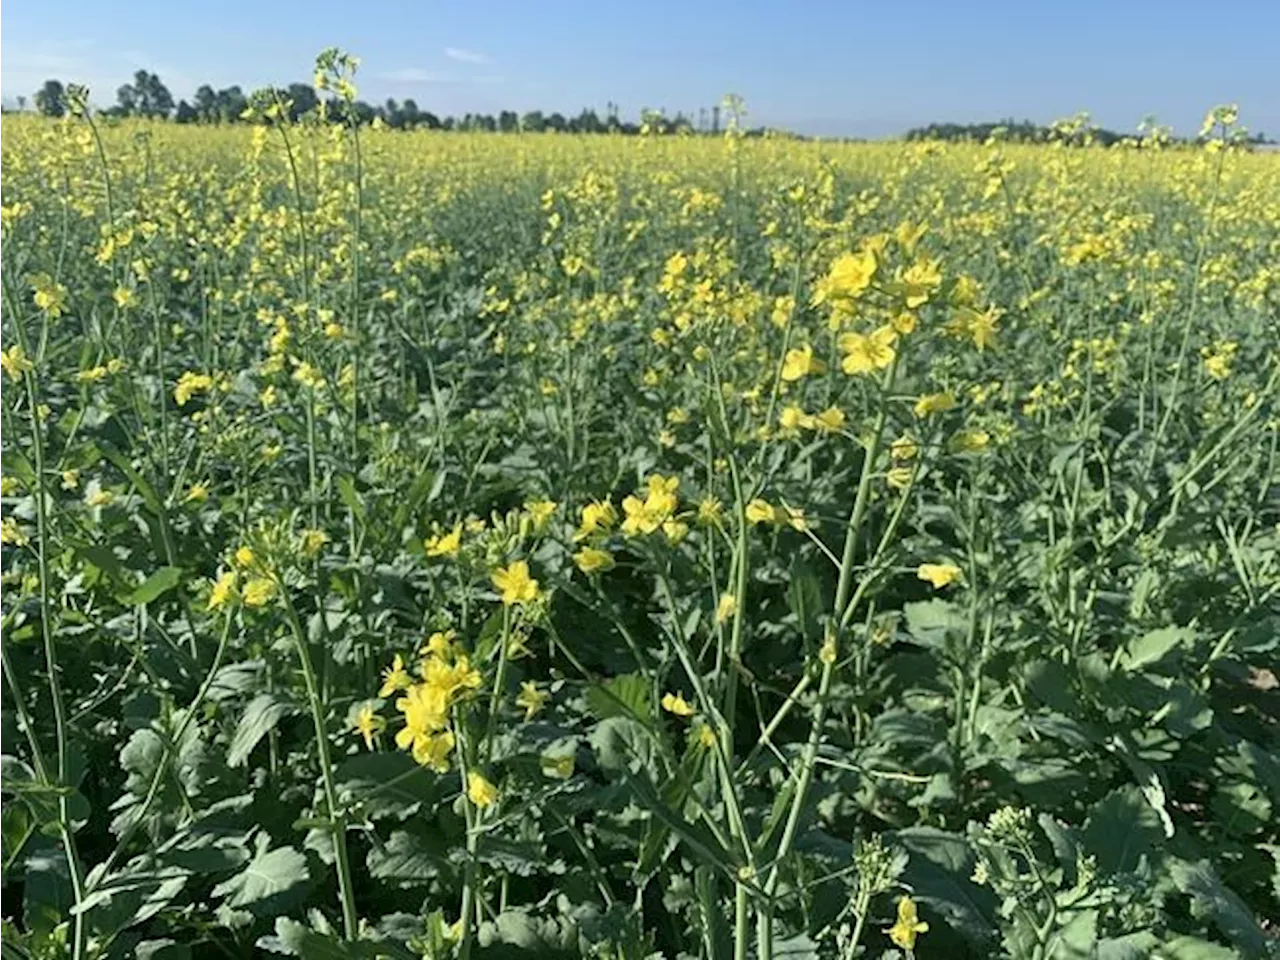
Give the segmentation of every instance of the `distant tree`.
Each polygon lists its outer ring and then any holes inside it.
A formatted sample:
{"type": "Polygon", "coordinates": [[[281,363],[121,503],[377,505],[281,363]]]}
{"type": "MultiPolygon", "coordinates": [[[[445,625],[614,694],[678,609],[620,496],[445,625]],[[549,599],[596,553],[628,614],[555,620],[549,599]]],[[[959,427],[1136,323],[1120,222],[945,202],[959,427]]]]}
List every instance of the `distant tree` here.
{"type": "Polygon", "coordinates": [[[547,128],[559,132],[565,132],[568,128],[568,123],[565,117],[559,112],[553,112],[547,119],[547,128]]]}
{"type": "Polygon", "coordinates": [[[26,95],[19,95],[16,99],[19,112],[25,112],[27,99],[26,95]]]}
{"type": "Polygon", "coordinates": [[[520,128],[527,132],[541,132],[546,129],[546,120],[541,111],[536,110],[525,113],[521,119],[520,128]]]}
{"type": "Polygon", "coordinates": [[[584,108],[580,115],[570,123],[570,129],[582,133],[596,133],[603,132],[604,128],[596,112],[591,109],[584,108]]]}
{"type": "Polygon", "coordinates": [[[217,106],[218,102],[217,95],[210,85],[206,84],[200,86],[195,92],[192,106],[199,120],[206,122],[211,122],[217,119],[217,106]]]}
{"type": "Polygon", "coordinates": [[[174,101],[170,92],[157,75],[143,70],[137,70],[134,75],[133,83],[122,85],[117,91],[118,113],[125,116],[136,115],[151,118],[167,118],[174,108],[174,101]]]}
{"type": "Polygon", "coordinates": [[[183,124],[197,122],[201,117],[200,112],[184,99],[178,103],[174,117],[174,122],[183,124]]]}
{"type": "Polygon", "coordinates": [[[34,94],[34,103],[37,110],[42,115],[52,117],[62,117],[66,111],[64,86],[59,80],[51,79],[46,81],[41,89],[34,94]]]}
{"type": "Polygon", "coordinates": [[[499,115],[497,121],[498,129],[504,132],[513,132],[517,130],[519,125],[519,120],[518,116],[514,111],[508,110],[503,110],[499,115]]]}
{"type": "Polygon", "coordinates": [[[291,120],[296,121],[317,108],[319,104],[319,100],[315,91],[311,86],[301,83],[293,83],[288,86],[284,96],[290,103],[288,114],[291,120]]]}
{"type": "Polygon", "coordinates": [[[215,119],[225,122],[237,122],[248,105],[247,99],[239,85],[233,86],[219,90],[216,95],[215,115],[210,119],[215,119]]]}

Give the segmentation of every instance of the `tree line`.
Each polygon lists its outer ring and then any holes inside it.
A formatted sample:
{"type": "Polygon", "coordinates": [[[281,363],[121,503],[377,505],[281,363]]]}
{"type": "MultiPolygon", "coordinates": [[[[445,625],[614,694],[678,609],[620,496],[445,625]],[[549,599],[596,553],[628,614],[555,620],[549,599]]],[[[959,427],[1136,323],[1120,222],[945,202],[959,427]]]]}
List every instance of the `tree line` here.
{"type": "MultiPolygon", "coordinates": [[[[537,110],[520,113],[506,109],[495,115],[468,113],[458,117],[444,116],[420,108],[412,97],[399,101],[391,97],[379,106],[357,99],[350,107],[350,117],[359,123],[369,124],[377,120],[395,129],[417,128],[451,130],[556,132],[577,133],[719,133],[721,128],[721,107],[700,110],[696,119],[681,112],[670,118],[660,111],[644,110],[639,123],[620,119],[617,104],[609,103],[603,116],[588,107],[575,116],[537,110]]],[[[104,116],[167,119],[177,123],[241,123],[252,98],[238,84],[218,90],[207,84],[199,87],[190,100],[176,100],[157,74],[138,69],[131,83],[123,84],[116,92],[116,104],[98,111],[104,116]]],[[[290,118],[295,120],[317,111],[321,101],[314,87],[304,83],[294,83],[278,90],[290,118]]],[[[57,79],[49,79],[34,96],[34,108],[45,116],[60,117],[67,112],[67,87],[57,79]]],[[[25,106],[25,98],[19,98],[20,106],[25,106]]],[[[758,135],[762,130],[744,132],[758,135]]]]}
{"type": "MultiPolygon", "coordinates": [[[[1109,147],[1121,141],[1133,141],[1135,136],[1091,125],[1087,115],[1082,114],[1068,121],[1063,121],[1047,126],[1024,120],[1007,119],[998,121],[965,124],[951,123],[936,123],[910,129],[902,137],[908,141],[961,141],[984,142],[993,137],[1007,142],[1030,143],[1042,143],[1062,141],[1072,144],[1089,143],[1109,147]]],[[[1149,117],[1138,127],[1138,138],[1148,138],[1169,143],[1194,143],[1202,137],[1175,137],[1171,128],[1159,126],[1149,117]]],[[[1247,137],[1246,143],[1255,144],[1272,143],[1262,132],[1247,137]]]]}

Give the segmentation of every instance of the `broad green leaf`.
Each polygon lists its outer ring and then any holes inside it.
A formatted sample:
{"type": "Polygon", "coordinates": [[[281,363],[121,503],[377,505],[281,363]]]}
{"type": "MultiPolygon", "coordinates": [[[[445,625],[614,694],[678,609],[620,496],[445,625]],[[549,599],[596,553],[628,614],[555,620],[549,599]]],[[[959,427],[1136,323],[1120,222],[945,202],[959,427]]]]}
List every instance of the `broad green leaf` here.
{"type": "Polygon", "coordinates": [[[389,751],[380,753],[362,753],[347,758],[338,765],[334,776],[340,804],[355,806],[361,815],[372,818],[391,817],[402,820],[412,817],[424,803],[434,803],[445,789],[439,776],[413,761],[407,753],[389,751]]]}
{"type": "Polygon", "coordinates": [[[964,837],[930,827],[915,827],[895,832],[894,836],[910,855],[902,878],[917,899],[929,904],[946,918],[950,925],[972,943],[985,944],[995,933],[996,900],[989,889],[973,883],[971,879],[976,861],[970,845],[964,837]]]}
{"type": "Polygon", "coordinates": [[[347,942],[333,932],[320,932],[300,922],[284,917],[278,917],[275,922],[275,936],[260,938],[256,945],[267,952],[300,957],[306,960],[378,960],[392,956],[412,956],[392,945],[365,941],[347,942]]]}
{"type": "Polygon", "coordinates": [[[161,568],[153,574],[126,597],[123,602],[128,605],[135,606],[151,603],[176,586],[181,582],[183,571],[180,567],[168,566],[161,568]]]}
{"type": "Polygon", "coordinates": [[[137,960],[189,960],[191,953],[190,947],[168,938],[140,941],[134,949],[137,960]]]}
{"type": "Polygon", "coordinates": [[[1150,852],[1164,840],[1164,833],[1158,816],[1135,785],[1127,784],[1112,791],[1092,807],[1081,836],[1082,849],[1096,858],[1100,870],[1104,873],[1127,873],[1135,870],[1142,856],[1150,852]]]}
{"type": "Polygon", "coordinates": [[[1099,940],[1096,946],[1096,960],[1151,960],[1160,941],[1153,933],[1144,930],[1118,937],[1099,940]]]}
{"type": "Polygon", "coordinates": [[[430,884],[447,865],[448,849],[441,842],[402,830],[393,831],[387,840],[372,847],[367,856],[367,865],[371,876],[376,879],[394,882],[402,886],[425,886],[430,884]]]}
{"type": "Polygon", "coordinates": [[[1139,670],[1161,661],[1178,647],[1190,645],[1195,639],[1195,632],[1187,627],[1170,626],[1150,631],[1130,641],[1126,648],[1123,664],[1127,670],[1139,670]]]}
{"type": "Polygon", "coordinates": [[[1160,945],[1155,955],[1160,960],[1241,960],[1241,954],[1235,950],[1215,943],[1191,936],[1186,935],[1176,937],[1160,945]]]}
{"type": "Polygon", "coordinates": [[[23,895],[23,916],[27,930],[46,933],[54,927],[69,910],[75,900],[68,863],[60,844],[44,836],[35,836],[28,845],[24,871],[25,881],[23,895]]]}
{"type": "Polygon", "coordinates": [[[225,905],[231,908],[244,908],[259,916],[266,915],[277,909],[292,894],[297,894],[310,880],[306,857],[292,847],[282,847],[268,851],[269,838],[260,834],[257,852],[251,862],[239,873],[215,887],[212,892],[215,897],[225,898],[225,905]]]}
{"type": "Polygon", "coordinates": [[[249,703],[238,724],[227,751],[226,764],[233,768],[243,765],[261,739],[278,724],[282,718],[294,712],[297,707],[273,693],[261,693],[249,703]]]}
{"type": "Polygon", "coordinates": [[[1238,895],[1222,883],[1209,861],[1203,860],[1194,863],[1175,859],[1170,866],[1170,874],[1178,890],[1191,897],[1193,910],[1197,915],[1211,919],[1221,932],[1248,955],[1261,954],[1266,946],[1266,938],[1255,917],[1238,895]]]}
{"type": "Polygon", "coordinates": [[[647,724],[652,722],[654,714],[650,684],[641,673],[629,673],[608,679],[604,683],[591,685],[587,692],[587,703],[592,715],[601,720],[619,716],[628,716],[647,724]]]}

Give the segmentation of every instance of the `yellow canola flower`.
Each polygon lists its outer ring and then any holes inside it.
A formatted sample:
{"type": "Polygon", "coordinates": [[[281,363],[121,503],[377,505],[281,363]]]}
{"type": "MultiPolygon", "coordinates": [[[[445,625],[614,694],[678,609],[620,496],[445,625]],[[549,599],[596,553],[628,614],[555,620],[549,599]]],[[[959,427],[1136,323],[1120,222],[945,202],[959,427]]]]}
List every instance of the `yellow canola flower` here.
{"type": "Polygon", "coordinates": [[[559,504],[554,501],[544,499],[525,503],[524,508],[533,522],[534,532],[543,532],[559,504]]]}
{"type": "Polygon", "coordinates": [[[589,575],[609,569],[614,565],[614,558],[607,550],[591,547],[586,547],[573,554],[574,562],[582,572],[589,575]]]}
{"type": "Polygon", "coordinates": [[[680,481],[678,477],[664,477],[660,475],[653,475],[648,478],[645,499],[635,495],[625,497],[622,504],[624,516],[621,531],[629,536],[648,535],[660,529],[665,529],[669,537],[674,532],[678,532],[678,527],[665,527],[672,519],[678,505],[677,489],[680,481]]]}
{"type": "Polygon", "coordinates": [[[549,694],[539,689],[536,683],[529,681],[522,681],[515,703],[525,710],[525,720],[529,721],[540,711],[549,698],[549,694]]]}
{"type": "Polygon", "coordinates": [[[379,698],[386,698],[399,691],[408,690],[412,685],[412,680],[406,669],[402,656],[397,653],[393,659],[392,666],[383,672],[383,682],[378,692],[379,698]]]}
{"type": "Polygon", "coordinates": [[[174,391],[175,402],[180,406],[185,406],[190,399],[198,393],[207,392],[213,388],[214,382],[212,375],[198,373],[191,371],[186,371],[180,377],[174,391]]]}
{"type": "Polygon", "coordinates": [[[508,606],[529,603],[535,601],[539,595],[538,581],[530,577],[528,564],[522,560],[511,563],[508,567],[499,568],[492,573],[492,583],[501,593],[502,602],[508,606]]]}
{"type": "Polygon", "coordinates": [[[809,374],[817,374],[823,372],[825,368],[825,364],[815,356],[812,346],[806,344],[800,347],[789,349],[785,355],[781,373],[782,380],[789,382],[797,381],[809,374]]]}
{"type": "Polygon", "coordinates": [[[30,538],[13,517],[6,517],[0,523],[0,543],[16,546],[25,546],[30,544],[30,538]]]}
{"type": "Polygon", "coordinates": [[[963,573],[959,567],[949,563],[934,564],[930,563],[921,563],[917,569],[917,578],[930,583],[935,589],[940,589],[960,579],[963,573]]]}
{"type": "Polygon", "coordinates": [[[845,355],[842,364],[843,371],[851,376],[865,374],[888,367],[893,361],[896,354],[894,345],[898,335],[892,325],[884,325],[869,334],[850,332],[841,336],[838,345],[845,355]]]}
{"type": "Polygon", "coordinates": [[[580,511],[581,521],[575,535],[576,540],[584,539],[594,534],[606,532],[611,529],[616,520],[617,514],[612,504],[607,501],[594,501],[583,506],[580,511]]]}
{"type": "Polygon", "coordinates": [[[681,693],[666,693],[661,700],[662,708],[676,716],[686,718],[694,715],[696,711],[683,697],[681,693]]]}
{"type": "Polygon", "coordinates": [[[262,607],[271,601],[276,592],[276,586],[274,581],[267,577],[254,577],[245,584],[242,597],[244,604],[250,607],[262,607]]]}
{"type": "Polygon", "coordinates": [[[984,451],[988,446],[991,438],[988,432],[980,428],[970,427],[957,432],[951,439],[949,445],[952,451],[959,453],[975,453],[984,451]]]}
{"type": "Polygon", "coordinates": [[[459,522],[448,533],[435,535],[426,539],[424,544],[427,557],[455,557],[460,550],[463,525],[459,522]]]}
{"type": "Polygon", "coordinates": [[[878,265],[875,254],[868,250],[863,252],[842,254],[833,261],[826,275],[818,281],[812,301],[814,305],[830,304],[840,306],[860,297],[869,289],[877,271],[878,265]]]}
{"type": "Polygon", "coordinates": [[[215,582],[210,594],[207,609],[216,610],[223,607],[235,597],[238,575],[235,571],[226,571],[221,574],[215,582]]]}
{"type": "Polygon", "coordinates": [[[846,421],[846,414],[838,407],[832,406],[809,418],[807,426],[819,432],[830,433],[836,433],[842,430],[846,421]]]}
{"type": "Polygon", "coordinates": [[[908,896],[904,896],[899,899],[897,909],[897,919],[894,925],[885,931],[895,945],[905,950],[913,951],[915,946],[918,935],[928,932],[930,924],[919,920],[916,903],[908,896]]]}
{"type": "Polygon", "coordinates": [[[956,400],[954,395],[949,392],[936,393],[924,395],[918,398],[914,406],[914,412],[917,418],[924,418],[937,413],[946,412],[956,407],[956,400]]]}
{"type": "Polygon", "coordinates": [[[908,461],[914,458],[918,452],[918,444],[908,435],[904,434],[892,442],[890,446],[890,454],[892,459],[896,461],[908,461]]]}
{"type": "Polygon", "coordinates": [[[757,498],[748,503],[745,511],[747,522],[754,524],[771,523],[777,520],[777,510],[767,501],[757,498]]]}
{"type": "Polygon", "coordinates": [[[497,788],[481,774],[475,771],[469,771],[467,775],[467,796],[471,803],[482,811],[497,802],[499,796],[497,788]]]}
{"type": "Polygon", "coordinates": [[[15,382],[21,381],[24,373],[33,369],[33,364],[27,356],[21,345],[15,344],[0,353],[0,366],[8,377],[15,382]]]}
{"type": "Polygon", "coordinates": [[[718,601],[715,613],[716,623],[723,624],[730,620],[738,611],[738,603],[736,595],[731,592],[723,592],[718,601]]]}
{"type": "Polygon", "coordinates": [[[913,473],[912,469],[908,467],[896,467],[889,470],[886,474],[886,481],[891,488],[898,489],[906,489],[910,484],[912,479],[913,473]]]}
{"type": "Polygon", "coordinates": [[[368,750],[372,750],[374,745],[374,737],[386,727],[386,720],[377,715],[371,703],[365,702],[357,709],[352,724],[353,729],[361,735],[368,750]]]}
{"type": "Polygon", "coordinates": [[[67,288],[44,272],[29,277],[29,281],[34,291],[33,300],[36,306],[50,318],[55,319],[63,314],[67,306],[68,294],[67,288]]]}

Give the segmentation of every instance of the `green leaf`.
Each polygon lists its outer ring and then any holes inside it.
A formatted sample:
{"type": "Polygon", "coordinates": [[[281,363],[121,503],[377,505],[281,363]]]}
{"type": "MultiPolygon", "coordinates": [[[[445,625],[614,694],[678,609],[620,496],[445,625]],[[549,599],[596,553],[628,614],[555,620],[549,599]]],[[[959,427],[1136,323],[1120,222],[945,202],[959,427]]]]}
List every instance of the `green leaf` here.
{"type": "Polygon", "coordinates": [[[1261,954],[1266,947],[1266,938],[1255,917],[1236,893],[1224,885],[1208,860],[1193,862],[1174,860],[1168,869],[1177,889],[1191,898],[1194,912],[1199,916],[1210,918],[1222,933],[1248,955],[1261,954]]]}
{"type": "Polygon", "coordinates": [[[268,851],[269,838],[264,833],[258,837],[258,849],[252,861],[239,873],[215,887],[212,892],[215,897],[225,898],[225,906],[232,908],[244,908],[259,916],[271,913],[309,882],[309,876],[306,857],[295,849],[287,846],[268,851]]]}
{"type": "Polygon", "coordinates": [[[37,835],[29,845],[25,863],[25,876],[23,914],[27,929],[40,934],[47,934],[62,918],[70,908],[75,899],[66,857],[60,845],[53,840],[37,835]]]}
{"type": "MultiPolygon", "coordinates": [[[[275,922],[275,937],[261,937],[255,945],[269,952],[300,957],[310,960],[376,960],[394,955],[389,945],[366,941],[344,942],[335,932],[320,932],[300,922],[284,917],[278,917],[275,922]]],[[[393,951],[396,956],[409,956],[398,948],[393,951]]]]}
{"type": "Polygon", "coordinates": [[[587,705],[593,716],[600,720],[621,716],[631,717],[647,725],[653,722],[654,712],[650,685],[642,673],[630,673],[614,677],[601,684],[594,684],[586,692],[587,705]]]}
{"type": "Polygon", "coordinates": [[[1159,662],[1181,645],[1193,643],[1195,639],[1195,632],[1188,627],[1169,626],[1150,631],[1140,637],[1130,641],[1126,647],[1123,665],[1128,671],[1138,670],[1159,662]]]}
{"type": "Polygon", "coordinates": [[[170,938],[140,941],[135,948],[135,955],[138,960],[189,960],[191,953],[189,946],[176,942],[170,938]]]}
{"type": "Polygon", "coordinates": [[[167,566],[159,569],[127,596],[122,602],[128,605],[135,606],[151,603],[170,590],[177,586],[181,581],[183,571],[180,567],[167,566]]]}
{"type": "Polygon", "coordinates": [[[641,807],[647,810],[667,827],[702,861],[716,866],[732,876],[740,865],[739,858],[724,847],[703,823],[687,821],[683,815],[666,804],[644,775],[631,775],[626,778],[633,797],[641,807]]]}
{"type": "Polygon", "coordinates": [[[1155,955],[1161,960],[1240,960],[1240,954],[1235,950],[1191,936],[1179,936],[1161,945],[1155,955]]]}
{"type": "Polygon", "coordinates": [[[162,517],[165,511],[160,498],[153,487],[121,452],[108,443],[100,444],[101,454],[120,470],[130,482],[138,491],[149,508],[157,517],[162,517]]]}
{"type": "Polygon", "coordinates": [[[417,813],[423,803],[432,803],[442,795],[441,778],[417,763],[406,753],[397,752],[363,753],[347,758],[337,768],[334,775],[339,801],[343,806],[358,806],[360,814],[371,818],[392,817],[403,821],[417,813]]]}
{"type": "Polygon", "coordinates": [[[1083,849],[1097,859],[1099,869],[1104,873],[1130,873],[1137,868],[1140,858],[1163,841],[1164,835],[1160,819],[1152,807],[1146,802],[1137,786],[1127,784],[1112,791],[1093,807],[1084,827],[1081,838],[1083,849]]]}
{"type": "Polygon", "coordinates": [[[1098,912],[1094,909],[1085,909],[1071,912],[1059,917],[1059,926],[1051,933],[1047,945],[1047,956],[1056,960],[1094,960],[1097,935],[1098,912]]]}
{"type": "Polygon", "coordinates": [[[363,499],[356,489],[354,478],[348,474],[342,474],[337,479],[337,485],[340,497],[345,505],[349,508],[354,516],[362,525],[366,523],[366,511],[363,499]]]}
{"type": "Polygon", "coordinates": [[[261,693],[249,703],[238,724],[227,751],[226,764],[233,768],[244,764],[260,740],[286,716],[295,711],[295,706],[273,693],[261,693]]]}
{"type": "Polygon", "coordinates": [[[1095,960],[1150,960],[1154,955],[1159,942],[1157,937],[1149,931],[1144,930],[1118,937],[1101,940],[1096,944],[1095,960]]]}
{"type": "Polygon", "coordinates": [[[976,861],[969,843],[964,837],[930,827],[915,827],[895,832],[896,840],[908,851],[909,859],[901,880],[913,890],[916,898],[938,910],[955,930],[975,944],[984,944],[994,935],[995,898],[989,889],[977,885],[970,880],[976,861]]]}
{"type": "Polygon", "coordinates": [[[426,886],[440,874],[442,867],[447,866],[448,850],[442,844],[407,831],[399,830],[393,832],[385,843],[378,844],[371,848],[367,856],[367,865],[370,873],[375,879],[391,881],[401,886],[426,886]]]}
{"type": "Polygon", "coordinates": [[[792,561],[788,578],[787,593],[788,604],[804,637],[811,638],[818,635],[820,614],[823,609],[821,585],[811,566],[801,555],[797,554],[792,561]]]}

